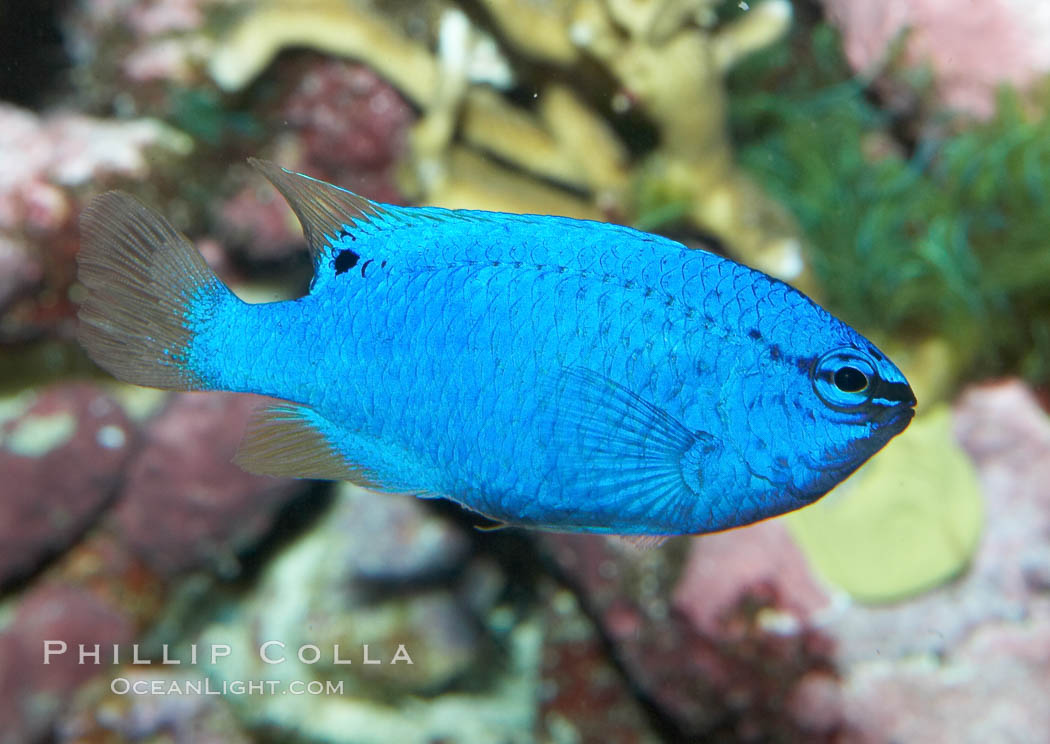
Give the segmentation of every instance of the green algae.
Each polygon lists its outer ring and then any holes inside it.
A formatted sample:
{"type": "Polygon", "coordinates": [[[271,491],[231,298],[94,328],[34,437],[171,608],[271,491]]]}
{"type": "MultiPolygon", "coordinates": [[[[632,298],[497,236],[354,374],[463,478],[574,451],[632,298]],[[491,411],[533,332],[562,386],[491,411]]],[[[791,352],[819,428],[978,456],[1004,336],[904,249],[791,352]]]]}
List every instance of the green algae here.
{"type": "Polygon", "coordinates": [[[195,139],[214,147],[221,146],[226,140],[233,141],[247,139],[258,140],[263,136],[265,129],[259,118],[252,112],[230,108],[230,104],[215,90],[204,88],[189,88],[173,86],[169,92],[168,101],[171,122],[181,130],[195,139]]]}
{"type": "Polygon", "coordinates": [[[948,341],[956,354],[959,378],[1017,372],[1033,380],[1050,375],[1050,214],[1045,205],[1050,186],[1050,95],[1035,96],[1036,105],[1024,105],[1016,95],[1003,90],[995,117],[986,122],[951,120],[925,122],[915,143],[897,136],[902,123],[872,104],[867,81],[852,77],[842,56],[837,35],[826,26],[798,30],[793,38],[743,64],[731,80],[732,126],[742,164],[798,218],[811,244],[810,258],[828,306],[848,322],[884,338],[938,336],[948,341]]]}
{"type": "Polygon", "coordinates": [[[949,406],[942,404],[919,417],[868,464],[821,501],[788,517],[786,522],[815,570],[826,580],[860,601],[875,603],[894,601],[928,590],[962,573],[978,547],[985,510],[974,468],[954,440],[949,406]]]}

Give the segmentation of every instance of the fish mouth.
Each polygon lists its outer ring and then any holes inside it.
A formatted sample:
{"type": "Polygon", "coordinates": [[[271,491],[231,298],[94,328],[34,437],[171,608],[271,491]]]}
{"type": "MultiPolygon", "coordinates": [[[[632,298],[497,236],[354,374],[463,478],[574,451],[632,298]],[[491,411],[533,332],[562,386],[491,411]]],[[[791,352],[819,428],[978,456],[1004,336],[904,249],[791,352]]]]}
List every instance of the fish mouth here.
{"type": "Polygon", "coordinates": [[[817,461],[811,461],[809,465],[829,476],[844,471],[848,474],[873,455],[908,426],[915,414],[913,399],[888,408],[871,419],[874,429],[865,443],[865,450],[872,448],[870,452],[858,458],[858,444],[850,445],[836,457],[824,457],[817,461]]]}
{"type": "Polygon", "coordinates": [[[905,402],[889,408],[874,418],[874,422],[879,430],[890,429],[892,432],[891,436],[897,434],[905,428],[915,415],[915,402],[913,398],[910,402],[905,402]]]}
{"type": "Polygon", "coordinates": [[[807,460],[808,464],[820,475],[803,491],[796,496],[805,503],[810,503],[825,494],[855,471],[908,426],[915,414],[915,400],[913,395],[907,399],[888,407],[869,420],[874,425],[868,439],[853,443],[832,455],[826,455],[818,460],[807,460]]]}

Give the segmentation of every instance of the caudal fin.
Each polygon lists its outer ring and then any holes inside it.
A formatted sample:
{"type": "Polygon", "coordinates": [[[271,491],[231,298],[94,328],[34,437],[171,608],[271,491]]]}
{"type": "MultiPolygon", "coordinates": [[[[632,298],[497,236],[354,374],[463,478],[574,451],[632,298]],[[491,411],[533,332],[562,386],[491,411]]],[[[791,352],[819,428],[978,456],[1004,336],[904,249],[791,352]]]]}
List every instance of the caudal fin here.
{"type": "Polygon", "coordinates": [[[78,279],[88,291],[79,312],[78,338],[93,360],[120,380],[140,385],[173,390],[198,390],[212,387],[192,366],[190,350],[194,335],[194,319],[210,316],[209,310],[232,296],[193,245],[164,218],[126,193],[113,191],[95,198],[81,216],[82,244],[78,257],[78,279]]]}

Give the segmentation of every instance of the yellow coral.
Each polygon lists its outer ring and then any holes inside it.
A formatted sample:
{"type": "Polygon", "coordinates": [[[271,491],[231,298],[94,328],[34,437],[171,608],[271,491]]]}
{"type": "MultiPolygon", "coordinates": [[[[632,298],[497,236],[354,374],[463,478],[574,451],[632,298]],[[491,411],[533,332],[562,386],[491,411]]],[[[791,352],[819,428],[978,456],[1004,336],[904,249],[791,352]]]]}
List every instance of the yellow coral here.
{"type": "Polygon", "coordinates": [[[258,74],[281,48],[298,45],[358,59],[370,64],[420,108],[424,115],[413,133],[411,180],[419,202],[461,205],[468,195],[480,196],[477,204],[504,211],[550,211],[563,214],[632,217],[631,186],[646,178],[659,182],[649,193],[670,194],[692,223],[720,237],[742,260],[813,291],[801,258],[801,244],[792,219],[735,168],[725,127],[726,105],[722,76],[739,58],[779,37],[790,24],[788,0],[766,0],[740,19],[712,32],[714,0],[483,0],[501,38],[535,61],[562,69],[565,80],[572,80],[596,59],[621,85],[620,102],[641,107],[658,127],[659,145],[651,157],[635,163],[604,117],[560,80],[541,84],[535,111],[516,106],[480,81],[475,57],[499,66],[480,51],[482,34],[452,6],[441,12],[435,52],[408,37],[369,6],[350,0],[271,0],[252,9],[227,38],[221,40],[210,66],[213,77],[226,89],[237,89],[258,74]],[[487,166],[463,150],[464,146],[496,156],[487,166]],[[469,186],[464,178],[493,178],[501,189],[482,182],[469,186]],[[539,177],[528,180],[511,168],[539,177]],[[540,210],[547,203],[561,208],[540,210]]]}
{"type": "Polygon", "coordinates": [[[309,0],[305,2],[274,1],[254,7],[221,43],[209,64],[210,74],[225,90],[238,90],[255,78],[283,48],[303,46],[337,55],[363,59],[414,102],[426,101],[437,84],[438,69],[432,55],[425,46],[409,41],[379,17],[357,5],[343,0],[309,0]]]}

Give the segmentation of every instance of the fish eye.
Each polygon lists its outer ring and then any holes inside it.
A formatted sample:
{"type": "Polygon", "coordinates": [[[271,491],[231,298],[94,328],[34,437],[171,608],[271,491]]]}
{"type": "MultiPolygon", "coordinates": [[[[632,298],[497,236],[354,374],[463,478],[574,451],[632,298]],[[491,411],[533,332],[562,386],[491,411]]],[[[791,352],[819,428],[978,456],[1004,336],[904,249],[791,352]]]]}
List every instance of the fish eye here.
{"type": "Polygon", "coordinates": [[[869,402],[878,377],[874,361],[864,352],[852,347],[844,347],[830,351],[819,358],[813,366],[811,373],[814,390],[823,402],[831,408],[840,411],[848,411],[858,409],[869,402]]]}
{"type": "Polygon", "coordinates": [[[843,366],[834,373],[833,379],[836,386],[842,391],[848,393],[856,393],[863,392],[867,387],[869,383],[868,377],[860,370],[852,366],[843,366]]]}

